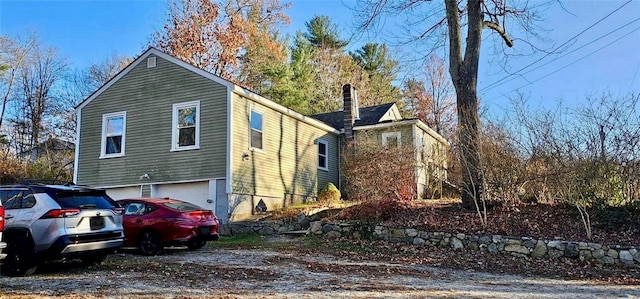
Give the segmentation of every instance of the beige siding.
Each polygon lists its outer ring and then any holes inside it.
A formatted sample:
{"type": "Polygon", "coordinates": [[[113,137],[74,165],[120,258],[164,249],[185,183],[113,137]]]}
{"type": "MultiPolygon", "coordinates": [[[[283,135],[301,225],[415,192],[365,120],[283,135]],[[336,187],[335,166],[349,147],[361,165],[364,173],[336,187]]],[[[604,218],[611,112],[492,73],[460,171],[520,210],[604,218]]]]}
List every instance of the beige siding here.
{"type": "Polygon", "coordinates": [[[227,127],[226,129],[227,93],[226,87],[211,81],[170,62],[157,57],[157,67],[147,68],[146,61],[143,61],[82,109],[78,169],[78,183],[96,186],[118,186],[134,184],[191,180],[225,176],[227,127]],[[172,124],[172,112],[173,104],[188,101],[200,101],[200,149],[195,150],[171,152],[172,124]],[[101,134],[102,130],[102,114],[126,111],[126,136],[124,157],[100,159],[101,134]],[[150,175],[150,179],[142,181],[139,177],[146,173],[150,175]]]}
{"type": "Polygon", "coordinates": [[[276,201],[280,200],[281,205],[287,205],[283,200],[292,197],[315,197],[319,188],[330,181],[337,185],[338,163],[337,155],[338,151],[337,136],[300,121],[241,96],[233,94],[233,122],[232,183],[233,193],[261,196],[270,199],[271,204],[277,205],[276,201]],[[249,143],[250,129],[250,112],[252,108],[262,112],[264,120],[264,151],[252,150],[249,143]],[[329,171],[318,170],[317,163],[318,155],[316,141],[319,137],[329,142],[329,171]]]}
{"type": "Polygon", "coordinates": [[[426,196],[431,197],[435,194],[441,194],[442,182],[447,180],[447,158],[448,146],[444,144],[420,128],[415,126],[417,146],[416,154],[419,162],[417,171],[418,185],[418,195],[422,197],[426,196]]]}
{"type": "Polygon", "coordinates": [[[360,130],[356,131],[356,139],[358,140],[362,138],[376,138],[378,142],[382,143],[382,133],[390,133],[399,132],[400,134],[402,144],[412,144],[413,136],[412,126],[404,126],[397,126],[380,129],[364,130],[360,130]]]}

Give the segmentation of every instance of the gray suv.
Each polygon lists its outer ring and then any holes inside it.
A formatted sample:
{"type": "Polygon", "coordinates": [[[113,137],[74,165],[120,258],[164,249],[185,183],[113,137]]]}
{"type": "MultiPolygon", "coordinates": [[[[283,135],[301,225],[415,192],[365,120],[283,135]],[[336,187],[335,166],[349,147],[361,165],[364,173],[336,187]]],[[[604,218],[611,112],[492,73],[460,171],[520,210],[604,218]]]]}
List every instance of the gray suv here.
{"type": "Polygon", "coordinates": [[[73,185],[51,185],[35,183],[27,183],[18,185],[0,185],[0,199],[5,211],[5,225],[2,239],[7,245],[5,251],[7,256],[2,263],[1,270],[4,275],[13,276],[24,276],[32,274],[36,269],[39,263],[50,260],[77,258],[88,264],[102,263],[108,255],[123,245],[124,237],[122,222],[122,209],[102,190],[73,185]]]}

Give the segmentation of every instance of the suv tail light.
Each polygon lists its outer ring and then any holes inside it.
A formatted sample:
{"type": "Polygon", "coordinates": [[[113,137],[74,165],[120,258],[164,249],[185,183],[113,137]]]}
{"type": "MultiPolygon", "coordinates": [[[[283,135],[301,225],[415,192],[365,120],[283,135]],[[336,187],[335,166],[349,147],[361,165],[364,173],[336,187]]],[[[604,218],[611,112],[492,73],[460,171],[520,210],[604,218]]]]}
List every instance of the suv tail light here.
{"type": "Polygon", "coordinates": [[[56,210],[51,210],[41,217],[41,219],[60,218],[68,217],[76,215],[80,213],[80,209],[54,209],[56,210]]]}
{"type": "Polygon", "coordinates": [[[4,217],[5,215],[5,211],[3,207],[1,205],[0,208],[0,232],[4,231],[5,221],[4,217]]]}
{"type": "Polygon", "coordinates": [[[113,207],[112,209],[116,215],[122,215],[124,211],[124,208],[120,207],[113,207]]]}

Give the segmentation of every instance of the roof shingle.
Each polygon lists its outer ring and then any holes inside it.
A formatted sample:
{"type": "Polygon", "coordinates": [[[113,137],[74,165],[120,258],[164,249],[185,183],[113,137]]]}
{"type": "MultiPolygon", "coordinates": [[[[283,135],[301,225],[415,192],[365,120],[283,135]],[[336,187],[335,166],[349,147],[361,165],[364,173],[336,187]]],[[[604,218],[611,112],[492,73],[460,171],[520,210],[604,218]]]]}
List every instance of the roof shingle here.
{"type": "MultiPolygon", "coordinates": [[[[379,123],[383,115],[396,103],[388,103],[374,106],[364,107],[359,108],[360,119],[355,121],[354,127],[360,126],[373,125],[379,123]]],[[[310,116],[321,121],[329,125],[338,130],[344,129],[344,111],[336,111],[327,113],[312,115],[310,116]]]]}

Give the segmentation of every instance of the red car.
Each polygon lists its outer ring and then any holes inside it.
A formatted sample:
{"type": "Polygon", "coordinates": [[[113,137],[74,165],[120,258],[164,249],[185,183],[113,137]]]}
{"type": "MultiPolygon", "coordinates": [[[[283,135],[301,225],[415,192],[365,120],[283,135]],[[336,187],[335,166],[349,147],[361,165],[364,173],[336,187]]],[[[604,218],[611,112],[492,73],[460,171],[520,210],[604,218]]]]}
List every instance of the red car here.
{"type": "Polygon", "coordinates": [[[124,208],[123,223],[125,238],[125,245],[138,247],[141,253],[145,255],[157,255],[166,245],[185,245],[192,250],[202,248],[208,240],[219,240],[219,221],[213,212],[190,203],[175,199],[165,198],[140,198],[136,199],[124,199],[117,202],[124,208]]]}

